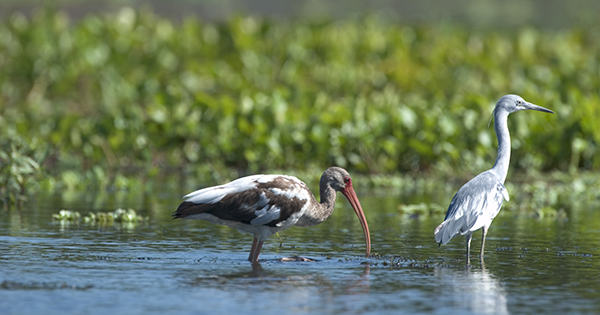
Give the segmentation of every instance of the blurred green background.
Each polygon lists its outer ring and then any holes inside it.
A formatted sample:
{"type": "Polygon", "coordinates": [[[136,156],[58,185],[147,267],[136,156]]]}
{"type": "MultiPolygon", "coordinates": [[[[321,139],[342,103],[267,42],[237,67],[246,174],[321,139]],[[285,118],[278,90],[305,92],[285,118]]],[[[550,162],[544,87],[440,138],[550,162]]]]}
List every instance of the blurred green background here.
{"type": "Polygon", "coordinates": [[[171,1],[114,1],[4,1],[0,6],[0,180],[3,203],[18,202],[30,188],[66,189],[87,187],[92,182],[104,187],[125,186],[156,181],[166,174],[178,173],[200,182],[213,183],[256,172],[312,173],[316,178],[330,164],[345,167],[353,174],[372,178],[371,183],[385,185],[394,182],[380,178],[399,176],[436,179],[456,178],[460,182],[492,166],[496,156],[496,137],[488,122],[495,102],[504,94],[515,93],[532,102],[556,111],[555,116],[531,111],[510,116],[513,153],[509,178],[525,174],[533,178],[553,173],[567,181],[580,174],[600,171],[600,23],[597,19],[600,8],[598,1],[319,1],[171,1]]]}

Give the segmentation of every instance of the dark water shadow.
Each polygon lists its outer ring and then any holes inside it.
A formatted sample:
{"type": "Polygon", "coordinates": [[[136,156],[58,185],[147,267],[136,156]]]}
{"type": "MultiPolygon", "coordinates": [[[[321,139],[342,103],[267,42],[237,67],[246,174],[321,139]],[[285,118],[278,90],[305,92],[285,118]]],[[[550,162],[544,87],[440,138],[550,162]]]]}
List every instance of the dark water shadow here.
{"type": "Polygon", "coordinates": [[[93,285],[89,284],[86,285],[70,284],[66,282],[49,281],[27,281],[29,282],[7,280],[3,280],[0,284],[0,289],[3,290],[64,290],[62,289],[71,290],[87,290],[93,288],[93,285]]]}

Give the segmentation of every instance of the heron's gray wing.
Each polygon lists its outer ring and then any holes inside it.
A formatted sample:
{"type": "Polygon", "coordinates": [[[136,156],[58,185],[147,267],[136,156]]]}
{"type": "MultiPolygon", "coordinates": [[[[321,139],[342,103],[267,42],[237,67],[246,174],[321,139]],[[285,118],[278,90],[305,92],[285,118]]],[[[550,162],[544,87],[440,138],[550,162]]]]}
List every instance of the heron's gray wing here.
{"type": "Polygon", "coordinates": [[[453,198],[448,208],[445,220],[434,230],[436,242],[445,244],[457,234],[465,234],[479,229],[484,226],[488,225],[498,213],[501,207],[503,199],[508,200],[508,194],[506,188],[498,178],[491,171],[486,171],[477,176],[463,186],[459,190],[453,198]]]}

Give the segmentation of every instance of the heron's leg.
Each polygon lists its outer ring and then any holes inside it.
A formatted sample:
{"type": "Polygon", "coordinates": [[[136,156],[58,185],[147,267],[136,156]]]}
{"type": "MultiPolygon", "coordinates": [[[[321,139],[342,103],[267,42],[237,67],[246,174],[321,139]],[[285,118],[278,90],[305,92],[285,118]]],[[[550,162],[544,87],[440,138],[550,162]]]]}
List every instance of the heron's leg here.
{"type": "Polygon", "coordinates": [[[257,262],[260,254],[261,248],[262,250],[263,241],[259,241],[257,236],[254,236],[253,242],[248,260],[252,262],[257,262]]]}
{"type": "Polygon", "coordinates": [[[472,238],[472,234],[468,234],[464,237],[466,237],[466,252],[467,264],[471,263],[470,262],[470,247],[472,238]]]}
{"type": "Polygon", "coordinates": [[[485,241],[488,229],[488,227],[484,226],[482,229],[482,239],[480,255],[480,260],[483,260],[484,253],[484,249],[485,241]]]}

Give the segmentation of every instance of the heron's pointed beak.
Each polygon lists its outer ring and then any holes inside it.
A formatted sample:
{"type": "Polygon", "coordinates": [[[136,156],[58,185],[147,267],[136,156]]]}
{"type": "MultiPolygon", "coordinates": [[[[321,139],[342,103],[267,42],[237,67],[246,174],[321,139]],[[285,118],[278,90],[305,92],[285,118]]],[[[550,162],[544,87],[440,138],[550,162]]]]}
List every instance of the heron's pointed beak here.
{"type": "Polygon", "coordinates": [[[351,181],[346,187],[346,188],[341,190],[342,194],[347,198],[354,210],[357,215],[362,226],[365,238],[366,246],[366,257],[370,256],[371,245],[370,234],[366,218],[363,211],[359,201],[352,186],[351,181]]]}
{"type": "Polygon", "coordinates": [[[524,106],[525,108],[529,110],[533,110],[550,113],[554,114],[554,112],[553,111],[543,107],[530,103],[526,102],[524,106]]]}

